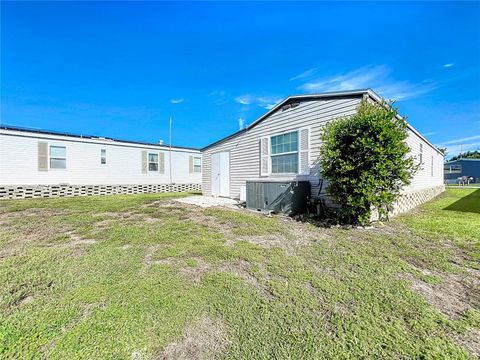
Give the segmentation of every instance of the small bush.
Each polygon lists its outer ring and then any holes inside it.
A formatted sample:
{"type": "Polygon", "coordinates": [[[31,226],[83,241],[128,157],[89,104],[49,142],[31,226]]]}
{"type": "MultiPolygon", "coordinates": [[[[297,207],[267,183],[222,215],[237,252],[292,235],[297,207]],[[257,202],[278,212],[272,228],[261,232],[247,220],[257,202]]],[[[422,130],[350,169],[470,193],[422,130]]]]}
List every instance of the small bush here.
{"type": "Polygon", "coordinates": [[[331,122],[325,126],[321,136],[323,144],[320,151],[320,164],[324,178],[328,180],[329,184],[327,191],[340,206],[339,216],[341,221],[353,224],[369,224],[373,207],[378,211],[380,218],[388,218],[388,214],[403,187],[409,184],[411,177],[417,168],[412,157],[408,156],[409,148],[406,143],[407,134],[407,125],[405,121],[396,117],[398,111],[390,104],[373,104],[365,100],[360,105],[356,114],[350,117],[341,118],[331,122]]]}

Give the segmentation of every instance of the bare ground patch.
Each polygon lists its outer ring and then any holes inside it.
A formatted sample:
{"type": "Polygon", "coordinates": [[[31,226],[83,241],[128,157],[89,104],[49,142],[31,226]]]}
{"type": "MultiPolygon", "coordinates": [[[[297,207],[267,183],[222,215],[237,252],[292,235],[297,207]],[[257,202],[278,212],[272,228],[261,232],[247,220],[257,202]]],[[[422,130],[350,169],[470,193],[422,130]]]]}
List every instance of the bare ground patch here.
{"type": "MultiPolygon", "coordinates": [[[[67,214],[69,212],[46,209],[27,209],[29,210],[0,214],[0,225],[8,236],[9,242],[0,249],[0,259],[15,255],[25,247],[33,244],[41,246],[59,246],[59,244],[55,244],[55,239],[59,239],[63,236],[68,237],[74,233],[73,228],[69,225],[61,225],[48,223],[42,219],[47,219],[51,217],[67,214]]],[[[77,239],[80,243],[83,240],[77,237],[77,239]]]]}
{"type": "Polygon", "coordinates": [[[410,281],[412,285],[413,290],[424,296],[425,299],[442,313],[452,319],[456,319],[467,310],[473,308],[480,309],[480,277],[476,274],[441,274],[443,281],[439,284],[430,284],[423,281],[410,274],[403,274],[402,277],[410,281]]]}
{"type": "Polygon", "coordinates": [[[199,320],[187,327],[184,331],[181,339],[175,342],[170,343],[157,358],[160,360],[192,360],[215,359],[219,359],[228,346],[229,343],[226,325],[219,319],[214,319],[204,314],[199,320]]]}
{"type": "Polygon", "coordinates": [[[127,222],[144,222],[150,224],[163,223],[162,218],[152,217],[147,213],[128,211],[126,212],[107,212],[99,214],[99,217],[104,219],[95,223],[95,227],[100,228],[106,228],[117,223],[122,222],[122,223],[127,222]]]}
{"type": "Polygon", "coordinates": [[[454,336],[453,340],[458,344],[465,348],[472,356],[473,358],[480,359],[480,329],[471,328],[464,334],[454,336]]]}
{"type": "MultiPolygon", "coordinates": [[[[179,275],[199,285],[206,273],[218,272],[229,273],[241,278],[246,283],[252,286],[261,294],[268,298],[273,298],[272,294],[266,285],[265,285],[256,277],[250,272],[250,263],[244,260],[227,261],[223,261],[219,263],[211,263],[206,261],[200,257],[193,257],[183,258],[169,257],[162,259],[154,260],[155,253],[162,247],[159,244],[148,247],[144,258],[142,272],[155,265],[163,265],[168,266],[176,270],[179,275]]],[[[269,274],[264,270],[261,277],[269,278],[269,274]]]]}
{"type": "Polygon", "coordinates": [[[180,203],[173,201],[163,202],[150,204],[148,207],[156,207],[161,211],[165,212],[170,215],[176,216],[180,220],[186,220],[191,221],[202,226],[205,226],[215,231],[224,235],[228,235],[231,234],[232,227],[219,222],[216,217],[212,216],[206,215],[203,208],[193,205],[180,203]]]}

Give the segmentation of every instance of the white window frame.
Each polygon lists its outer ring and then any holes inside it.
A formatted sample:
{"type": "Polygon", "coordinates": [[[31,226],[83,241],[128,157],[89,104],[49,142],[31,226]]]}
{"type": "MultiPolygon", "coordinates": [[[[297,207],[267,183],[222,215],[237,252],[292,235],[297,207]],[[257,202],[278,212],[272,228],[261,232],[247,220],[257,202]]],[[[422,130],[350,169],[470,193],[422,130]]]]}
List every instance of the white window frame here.
{"type": "Polygon", "coordinates": [[[202,171],[202,158],[197,156],[198,157],[194,156],[193,159],[193,173],[201,173],[202,171]],[[199,162],[199,164],[194,163],[198,160],[199,162]],[[198,166],[198,170],[197,168],[198,166]]]}
{"type": "Polygon", "coordinates": [[[299,138],[300,134],[299,129],[293,129],[291,130],[274,134],[269,137],[269,173],[276,176],[295,175],[299,174],[299,166],[300,159],[299,157],[300,153],[299,149],[300,145],[299,143],[300,139],[299,138]],[[297,132],[297,151],[286,152],[282,153],[272,154],[272,138],[274,137],[297,132]],[[289,155],[291,154],[297,154],[297,168],[296,172],[278,173],[273,173],[273,162],[272,160],[274,156],[289,155]]]}
{"type": "Polygon", "coordinates": [[[66,146],[62,145],[49,145],[48,158],[48,163],[49,169],[54,171],[58,170],[59,171],[66,170],[67,168],[67,153],[66,146]],[[51,149],[53,148],[64,148],[65,150],[65,157],[51,156],[51,149]],[[51,159],[65,160],[65,166],[64,168],[60,168],[52,167],[51,164],[51,159]]]}
{"type": "Polygon", "coordinates": [[[100,164],[102,165],[106,165],[107,163],[107,150],[106,148],[102,148],[100,152],[100,164]]]}
{"type": "Polygon", "coordinates": [[[147,152],[147,168],[148,172],[159,172],[159,154],[155,152],[147,152]],[[156,162],[151,162],[150,159],[150,155],[156,155],[157,161],[156,160],[157,168],[156,170],[150,170],[150,164],[154,164],[156,162]]]}

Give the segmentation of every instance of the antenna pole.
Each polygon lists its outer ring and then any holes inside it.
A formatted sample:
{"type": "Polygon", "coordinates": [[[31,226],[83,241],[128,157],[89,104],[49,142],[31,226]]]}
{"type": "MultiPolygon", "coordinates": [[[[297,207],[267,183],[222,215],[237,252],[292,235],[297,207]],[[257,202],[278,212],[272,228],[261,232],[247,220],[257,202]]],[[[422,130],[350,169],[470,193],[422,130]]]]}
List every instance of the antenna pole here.
{"type": "Polygon", "coordinates": [[[169,169],[170,181],[170,185],[174,184],[173,183],[172,178],[172,118],[170,115],[169,130],[169,169]]]}

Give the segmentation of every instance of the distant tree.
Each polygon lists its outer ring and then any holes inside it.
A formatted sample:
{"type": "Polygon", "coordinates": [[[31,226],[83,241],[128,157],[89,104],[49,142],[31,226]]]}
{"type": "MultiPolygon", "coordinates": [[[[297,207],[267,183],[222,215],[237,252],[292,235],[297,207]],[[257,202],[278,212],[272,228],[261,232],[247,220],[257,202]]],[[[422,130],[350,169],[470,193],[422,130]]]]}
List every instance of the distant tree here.
{"type": "Polygon", "coordinates": [[[381,218],[387,218],[403,187],[410,183],[411,177],[417,168],[413,159],[409,154],[410,150],[406,143],[407,135],[407,125],[405,121],[396,117],[397,110],[392,103],[378,104],[373,104],[367,101],[362,101],[356,114],[350,117],[340,118],[327,124],[324,128],[321,136],[322,144],[320,151],[320,164],[323,176],[329,181],[328,192],[336,203],[340,205],[340,221],[352,224],[366,224],[370,222],[372,209],[376,209],[381,218]]]}
{"type": "Polygon", "coordinates": [[[438,149],[445,157],[448,153],[447,148],[445,147],[438,147],[438,149]]]}
{"type": "Polygon", "coordinates": [[[476,151],[469,151],[462,153],[459,154],[451,158],[450,161],[461,159],[480,159],[480,151],[478,150],[474,150],[476,151]]]}

